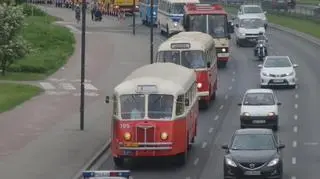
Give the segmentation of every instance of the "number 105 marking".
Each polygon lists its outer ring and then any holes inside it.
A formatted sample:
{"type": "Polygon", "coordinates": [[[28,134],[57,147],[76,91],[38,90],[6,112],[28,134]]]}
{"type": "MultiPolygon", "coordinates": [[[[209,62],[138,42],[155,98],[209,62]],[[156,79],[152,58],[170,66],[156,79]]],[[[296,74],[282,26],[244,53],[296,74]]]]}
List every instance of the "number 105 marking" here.
{"type": "Polygon", "coordinates": [[[120,124],[120,128],[123,129],[129,129],[130,127],[130,125],[128,124],[120,124]]]}

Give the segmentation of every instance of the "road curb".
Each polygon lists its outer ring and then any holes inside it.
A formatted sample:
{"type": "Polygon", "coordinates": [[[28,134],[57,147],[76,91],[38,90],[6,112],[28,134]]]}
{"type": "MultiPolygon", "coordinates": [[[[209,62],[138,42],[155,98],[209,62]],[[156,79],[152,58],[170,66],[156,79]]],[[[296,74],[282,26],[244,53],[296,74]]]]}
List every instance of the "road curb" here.
{"type": "Polygon", "coordinates": [[[109,139],[93,156],[82,168],[73,178],[74,179],[78,179],[82,177],[82,172],[86,170],[90,170],[95,164],[104,153],[110,148],[111,144],[111,139],[109,139]]]}
{"type": "Polygon", "coordinates": [[[285,27],[280,25],[269,23],[269,27],[270,27],[276,30],[285,32],[289,34],[297,37],[312,43],[320,47],[320,39],[317,38],[302,32],[300,32],[296,30],[285,27]]]}

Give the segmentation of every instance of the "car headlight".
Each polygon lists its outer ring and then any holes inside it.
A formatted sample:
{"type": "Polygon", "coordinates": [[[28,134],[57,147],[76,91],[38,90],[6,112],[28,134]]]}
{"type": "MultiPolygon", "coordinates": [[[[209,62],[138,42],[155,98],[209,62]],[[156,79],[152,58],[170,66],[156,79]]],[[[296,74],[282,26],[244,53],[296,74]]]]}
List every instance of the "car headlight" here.
{"type": "Polygon", "coordinates": [[[176,26],[179,24],[176,22],[175,21],[173,25],[176,26]]]}
{"type": "Polygon", "coordinates": [[[168,134],[166,132],[162,132],[160,136],[161,139],[163,140],[167,140],[168,138],[168,134]]]}
{"type": "Polygon", "coordinates": [[[123,137],[125,137],[123,138],[127,141],[131,140],[131,134],[129,132],[125,132],[123,137]]]}
{"type": "Polygon", "coordinates": [[[245,113],[244,111],[243,116],[250,116],[250,113],[246,112],[245,113]]]}
{"type": "Polygon", "coordinates": [[[153,15],[156,15],[156,12],[154,10],[153,15]]]}
{"type": "Polygon", "coordinates": [[[269,74],[268,73],[262,72],[262,75],[265,76],[269,76],[269,74]]]}
{"type": "Polygon", "coordinates": [[[197,88],[201,88],[202,87],[202,83],[197,83],[197,88]]]}
{"type": "Polygon", "coordinates": [[[291,76],[295,73],[293,72],[289,73],[287,73],[286,76],[291,76]]]}
{"type": "Polygon", "coordinates": [[[263,47],[263,44],[259,44],[259,47],[263,47]]]}
{"type": "Polygon", "coordinates": [[[240,36],[245,36],[245,33],[240,33],[240,36]]]}
{"type": "Polygon", "coordinates": [[[232,160],[228,158],[226,158],[226,164],[230,166],[237,167],[236,163],[232,160]]]}
{"type": "Polygon", "coordinates": [[[274,112],[270,112],[269,111],[268,116],[275,116],[275,113],[274,112]]]}
{"type": "Polygon", "coordinates": [[[224,48],[222,48],[222,52],[226,52],[226,49],[224,48]]]}
{"type": "Polygon", "coordinates": [[[272,160],[268,163],[268,165],[266,166],[271,167],[277,165],[279,162],[280,161],[279,158],[276,158],[272,160]]]}
{"type": "Polygon", "coordinates": [[[137,10],[139,7],[137,4],[136,6],[137,10]]]}

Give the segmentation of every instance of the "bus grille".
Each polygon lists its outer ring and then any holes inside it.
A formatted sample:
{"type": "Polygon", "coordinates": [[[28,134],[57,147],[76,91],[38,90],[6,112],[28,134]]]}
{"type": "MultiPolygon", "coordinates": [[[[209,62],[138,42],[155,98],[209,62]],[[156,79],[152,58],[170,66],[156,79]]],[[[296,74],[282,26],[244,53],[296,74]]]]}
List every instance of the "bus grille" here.
{"type": "Polygon", "coordinates": [[[137,126],[136,135],[136,141],[140,143],[156,142],[155,141],[155,128],[152,126],[137,126]]]}

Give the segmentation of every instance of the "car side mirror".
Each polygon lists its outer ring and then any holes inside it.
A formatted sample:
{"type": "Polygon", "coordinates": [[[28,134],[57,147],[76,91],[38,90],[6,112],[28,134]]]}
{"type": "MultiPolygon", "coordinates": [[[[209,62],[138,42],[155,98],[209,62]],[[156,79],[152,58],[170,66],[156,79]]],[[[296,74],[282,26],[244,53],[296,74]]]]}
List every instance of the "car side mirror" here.
{"type": "Polygon", "coordinates": [[[258,67],[261,68],[263,67],[262,64],[259,64],[258,67]]]}
{"type": "Polygon", "coordinates": [[[221,146],[222,149],[227,150],[229,149],[228,145],[226,144],[225,144],[221,146]]]}
{"type": "Polygon", "coordinates": [[[277,102],[277,105],[282,105],[282,103],[281,102],[277,102]]]}
{"type": "Polygon", "coordinates": [[[236,105],[241,106],[242,106],[242,103],[241,102],[236,105]]]}
{"type": "Polygon", "coordinates": [[[105,103],[109,103],[110,102],[110,98],[111,97],[107,96],[105,98],[105,103]]]}
{"type": "Polygon", "coordinates": [[[185,99],[185,106],[189,106],[190,104],[189,103],[189,99],[185,99]]]}
{"type": "Polygon", "coordinates": [[[282,149],[285,148],[285,145],[283,144],[279,144],[278,147],[278,149],[282,149]]]}
{"type": "Polygon", "coordinates": [[[295,68],[299,66],[298,64],[293,64],[294,69],[295,68]]]}
{"type": "Polygon", "coordinates": [[[235,24],[235,27],[238,28],[239,28],[239,24],[235,24]]]}
{"type": "Polygon", "coordinates": [[[211,67],[211,63],[209,62],[207,62],[207,68],[210,68],[211,67]]]}

